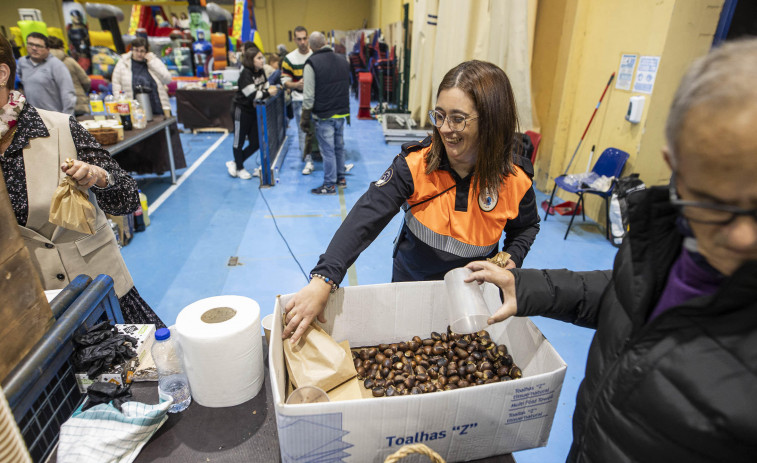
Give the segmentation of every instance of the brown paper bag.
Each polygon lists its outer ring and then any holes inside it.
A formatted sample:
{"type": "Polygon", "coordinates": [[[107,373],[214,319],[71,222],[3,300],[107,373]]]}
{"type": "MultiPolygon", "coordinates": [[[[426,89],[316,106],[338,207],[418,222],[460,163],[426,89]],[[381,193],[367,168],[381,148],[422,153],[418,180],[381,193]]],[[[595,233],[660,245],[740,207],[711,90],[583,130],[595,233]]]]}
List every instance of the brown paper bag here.
{"type": "Polygon", "coordinates": [[[56,190],[53,195],[50,208],[49,218],[49,222],[67,229],[77,231],[91,235],[95,233],[96,216],[95,207],[88,199],[88,192],[80,190],[75,180],[69,176],[65,176],[56,190]]]}
{"type": "MultiPolygon", "coordinates": [[[[360,399],[364,397],[362,391],[364,388],[361,381],[356,376],[327,392],[330,402],[360,399]]],[[[351,358],[351,352],[349,344],[349,341],[346,340],[338,344],[345,350],[347,355],[351,358]]],[[[371,391],[367,391],[370,393],[369,396],[372,396],[371,391]]]]}
{"type": "Polygon", "coordinates": [[[289,340],[283,341],[284,353],[291,379],[295,387],[306,385],[317,386],[326,392],[358,375],[351,356],[324,331],[317,323],[313,322],[307,329],[297,344],[293,345],[289,340]]]}

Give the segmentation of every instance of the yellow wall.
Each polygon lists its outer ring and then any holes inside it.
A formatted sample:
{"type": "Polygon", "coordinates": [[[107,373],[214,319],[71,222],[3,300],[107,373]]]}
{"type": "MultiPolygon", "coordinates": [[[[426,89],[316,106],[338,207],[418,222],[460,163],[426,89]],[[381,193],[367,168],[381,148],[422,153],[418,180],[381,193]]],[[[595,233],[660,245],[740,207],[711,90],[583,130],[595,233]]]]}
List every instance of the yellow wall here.
{"type": "Polygon", "coordinates": [[[389,24],[402,21],[403,5],[409,3],[409,9],[408,18],[413,18],[413,8],[414,2],[410,0],[371,0],[371,16],[367,26],[369,28],[380,28],[383,32],[388,29],[389,24]]]}
{"type": "Polygon", "coordinates": [[[42,13],[42,17],[48,27],[55,27],[64,28],[61,0],[24,0],[20,1],[6,0],[0,0],[0,25],[4,26],[8,34],[10,34],[9,27],[17,27],[17,22],[19,19],[18,8],[28,8],[39,9],[42,13]]]}
{"type": "MultiPolygon", "coordinates": [[[[543,136],[538,155],[536,183],[541,190],[551,191],[554,178],[564,172],[611,74],[617,71],[622,53],[660,56],[660,66],[652,95],[647,95],[641,123],[632,125],[624,119],[632,92],[615,89],[613,82],[568,173],[584,172],[592,145],[596,145],[595,161],[606,147],[615,147],[628,152],[631,156],[623,173],[640,172],[644,181],[649,184],[663,183],[669,175],[660,156],[664,123],[672,95],[688,63],[695,57],[707,52],[715,30],[723,0],[644,0],[607,2],[600,0],[542,0],[539,5],[532,67],[535,103],[541,124],[543,136]]],[[[585,207],[589,216],[604,224],[603,200],[592,196],[585,207]]],[[[563,198],[575,200],[574,196],[561,191],[563,198]]]]}
{"type": "MultiPolygon", "coordinates": [[[[280,43],[285,44],[290,51],[296,48],[294,41],[289,41],[289,31],[293,31],[296,26],[301,25],[307,28],[309,32],[316,30],[328,33],[331,29],[342,30],[352,30],[361,28],[365,21],[370,22],[371,8],[370,0],[264,0],[268,4],[273,6],[272,30],[273,46],[280,43]]],[[[258,23],[262,31],[264,27],[259,16],[258,23]]],[[[269,47],[268,42],[264,46],[269,47]]]]}

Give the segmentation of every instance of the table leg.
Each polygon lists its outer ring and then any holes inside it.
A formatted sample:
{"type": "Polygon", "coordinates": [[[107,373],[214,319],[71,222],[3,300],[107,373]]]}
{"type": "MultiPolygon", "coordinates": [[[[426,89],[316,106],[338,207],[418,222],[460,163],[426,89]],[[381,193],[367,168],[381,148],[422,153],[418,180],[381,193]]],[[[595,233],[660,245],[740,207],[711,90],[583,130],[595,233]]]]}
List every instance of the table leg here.
{"type": "Polygon", "coordinates": [[[165,132],[167,141],[169,157],[170,168],[171,174],[171,180],[172,184],[176,184],[175,163],[171,137],[170,132],[170,126],[165,126],[165,132]]]}

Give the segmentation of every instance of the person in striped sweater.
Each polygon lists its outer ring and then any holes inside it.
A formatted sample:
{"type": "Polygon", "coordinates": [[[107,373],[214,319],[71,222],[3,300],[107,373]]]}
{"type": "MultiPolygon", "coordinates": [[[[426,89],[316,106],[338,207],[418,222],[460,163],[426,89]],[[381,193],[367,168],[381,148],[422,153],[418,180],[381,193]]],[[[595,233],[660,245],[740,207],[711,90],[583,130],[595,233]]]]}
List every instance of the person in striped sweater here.
{"type": "Polygon", "coordinates": [[[306,134],[300,127],[300,119],[302,110],[304,81],[303,83],[303,72],[305,63],[312,53],[308,43],[308,32],[306,28],[302,26],[297,26],[294,30],[294,37],[298,48],[286,55],[281,66],[282,71],[281,80],[284,88],[291,91],[291,96],[293,111],[298,132],[299,147],[302,154],[305,165],[302,171],[302,175],[309,175],[314,169],[311,153],[306,152],[305,141],[306,134]]]}

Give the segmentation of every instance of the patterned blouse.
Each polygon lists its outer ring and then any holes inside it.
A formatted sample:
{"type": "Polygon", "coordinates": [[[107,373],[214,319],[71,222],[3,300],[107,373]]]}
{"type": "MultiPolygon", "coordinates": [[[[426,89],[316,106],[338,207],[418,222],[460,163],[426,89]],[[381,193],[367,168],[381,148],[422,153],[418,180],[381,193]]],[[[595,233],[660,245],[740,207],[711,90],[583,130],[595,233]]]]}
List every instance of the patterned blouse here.
{"type": "MultiPolygon", "coordinates": [[[[93,187],[89,190],[96,195],[99,207],[105,212],[112,215],[124,215],[132,213],[140,207],[137,183],[83,127],[71,116],[69,123],[72,136],[79,160],[102,168],[114,176],[114,185],[101,189],[93,187]]],[[[0,164],[10,199],[18,224],[26,226],[29,210],[23,151],[31,139],[49,136],[49,132],[36,109],[27,103],[19,114],[17,128],[12,141],[5,153],[0,156],[0,164]]],[[[126,323],[154,323],[158,329],[166,326],[139,294],[137,288],[133,287],[118,300],[126,323]]]]}
{"type": "MultiPolygon", "coordinates": [[[[129,174],[124,171],[105,149],[94,139],[90,133],[71,117],[69,123],[72,136],[77,152],[77,159],[104,169],[114,176],[114,185],[103,189],[94,187],[89,190],[96,195],[99,207],[105,212],[112,215],[126,215],[136,210],[140,206],[137,183],[129,174]]],[[[19,115],[17,130],[11,143],[0,159],[0,164],[10,199],[19,225],[25,226],[28,218],[28,200],[23,151],[31,139],[49,136],[49,133],[36,109],[27,103],[19,115]]]]}

